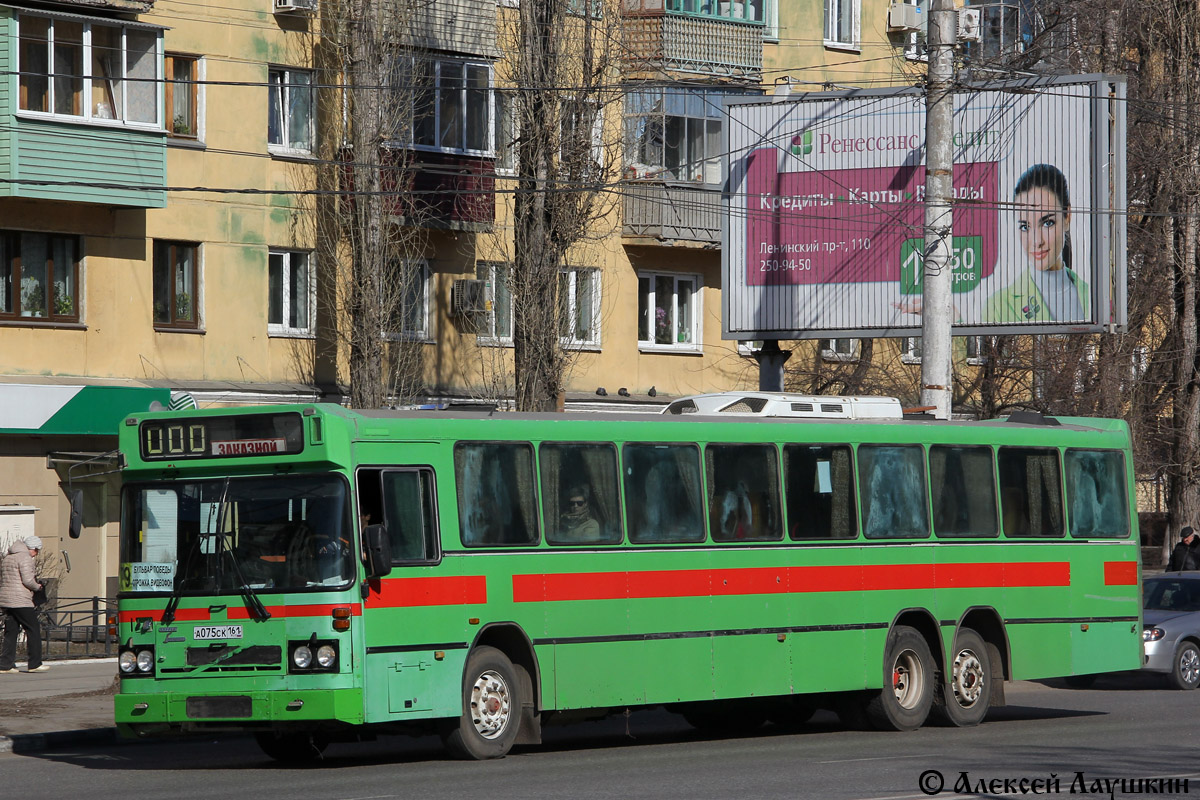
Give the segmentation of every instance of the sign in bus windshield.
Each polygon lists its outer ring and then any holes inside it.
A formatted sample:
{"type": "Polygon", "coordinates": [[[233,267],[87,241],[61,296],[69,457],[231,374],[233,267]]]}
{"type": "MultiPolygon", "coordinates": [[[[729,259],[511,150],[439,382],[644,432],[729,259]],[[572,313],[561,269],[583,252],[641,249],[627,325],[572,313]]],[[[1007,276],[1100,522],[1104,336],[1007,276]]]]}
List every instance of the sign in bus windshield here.
{"type": "Polygon", "coordinates": [[[139,433],[140,455],[145,461],[186,458],[214,458],[301,453],[304,445],[301,414],[291,412],[278,414],[156,420],[145,421],[140,424],[139,433]]]}

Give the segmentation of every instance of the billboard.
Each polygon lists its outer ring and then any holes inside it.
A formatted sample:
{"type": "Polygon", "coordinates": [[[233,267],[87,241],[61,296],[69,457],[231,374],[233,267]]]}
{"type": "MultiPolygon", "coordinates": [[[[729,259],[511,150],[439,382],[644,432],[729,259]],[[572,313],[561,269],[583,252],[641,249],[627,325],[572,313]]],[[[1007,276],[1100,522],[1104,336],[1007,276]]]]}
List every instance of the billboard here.
{"type": "MultiPolygon", "coordinates": [[[[921,328],[924,237],[925,96],[917,89],[792,94],[729,104],[724,150],[728,155],[723,241],[723,337],[734,339],[791,339],[840,336],[917,336],[921,328]]],[[[1122,329],[1125,322],[1125,116],[1123,79],[1094,75],[1003,82],[964,87],[955,94],[952,249],[954,328],[955,334],[1081,332],[1122,329]]]]}

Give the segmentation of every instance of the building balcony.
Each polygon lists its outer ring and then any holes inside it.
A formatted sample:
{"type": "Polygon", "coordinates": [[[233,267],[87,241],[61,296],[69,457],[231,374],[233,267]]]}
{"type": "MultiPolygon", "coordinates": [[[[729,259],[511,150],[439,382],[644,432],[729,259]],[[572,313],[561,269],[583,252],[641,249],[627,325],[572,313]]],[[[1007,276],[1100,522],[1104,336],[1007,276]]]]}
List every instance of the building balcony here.
{"type": "Polygon", "coordinates": [[[720,190],[654,181],[639,181],[623,183],[623,234],[626,239],[644,239],[646,244],[658,243],[669,245],[694,243],[695,246],[715,246],[720,243],[722,202],[720,190]]]}
{"type": "Polygon", "coordinates": [[[161,97],[154,79],[161,74],[161,28],[136,22],[104,19],[79,23],[80,18],[0,7],[0,71],[9,76],[0,92],[0,196],[158,209],[166,205],[166,134],[161,125],[161,97]],[[91,75],[100,56],[93,55],[91,41],[115,41],[119,57],[131,64],[129,77],[140,80],[97,79],[91,75]],[[50,63],[73,62],[81,75],[74,78],[50,74],[50,63]],[[81,39],[80,30],[88,32],[94,39],[81,39]],[[53,39],[56,30],[62,41],[53,39]]]}
{"type": "MultiPolygon", "coordinates": [[[[434,229],[472,231],[490,231],[495,219],[495,168],[493,159],[456,154],[388,147],[379,153],[381,189],[386,198],[385,214],[403,224],[434,229]]],[[[342,155],[346,165],[343,170],[344,190],[351,192],[356,190],[352,151],[346,150],[342,155]]]]}
{"type": "Polygon", "coordinates": [[[625,0],[622,25],[624,38],[624,73],[626,78],[661,77],[662,71],[683,75],[721,78],[758,83],[762,74],[762,25],[760,13],[753,4],[723,0],[698,0],[668,0],[666,9],[660,0],[625,0]]]}

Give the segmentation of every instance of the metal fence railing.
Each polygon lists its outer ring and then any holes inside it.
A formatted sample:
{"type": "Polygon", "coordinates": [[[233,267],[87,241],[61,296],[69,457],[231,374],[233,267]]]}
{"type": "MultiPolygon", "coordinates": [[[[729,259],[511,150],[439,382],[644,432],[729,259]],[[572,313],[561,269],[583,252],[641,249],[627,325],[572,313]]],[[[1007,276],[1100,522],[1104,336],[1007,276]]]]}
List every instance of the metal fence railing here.
{"type": "MultiPolygon", "coordinates": [[[[116,616],[116,603],[100,597],[76,598],[58,596],[52,599],[48,606],[39,609],[38,616],[41,627],[44,661],[57,660],[71,658],[116,656],[116,643],[115,635],[110,634],[109,618],[116,616]]],[[[25,644],[23,635],[18,642],[18,659],[25,657],[25,644]]]]}

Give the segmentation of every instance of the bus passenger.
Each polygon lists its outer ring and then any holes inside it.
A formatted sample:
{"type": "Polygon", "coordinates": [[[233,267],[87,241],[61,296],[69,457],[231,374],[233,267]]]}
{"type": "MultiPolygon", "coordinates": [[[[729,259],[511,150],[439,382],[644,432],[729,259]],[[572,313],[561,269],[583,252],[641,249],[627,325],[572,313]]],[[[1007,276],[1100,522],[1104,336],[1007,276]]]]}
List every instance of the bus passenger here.
{"type": "Polygon", "coordinates": [[[573,487],[567,494],[566,510],[560,515],[561,528],[558,537],[565,541],[585,542],[590,541],[600,541],[600,523],[593,517],[590,506],[590,487],[582,486],[573,487]]]}

